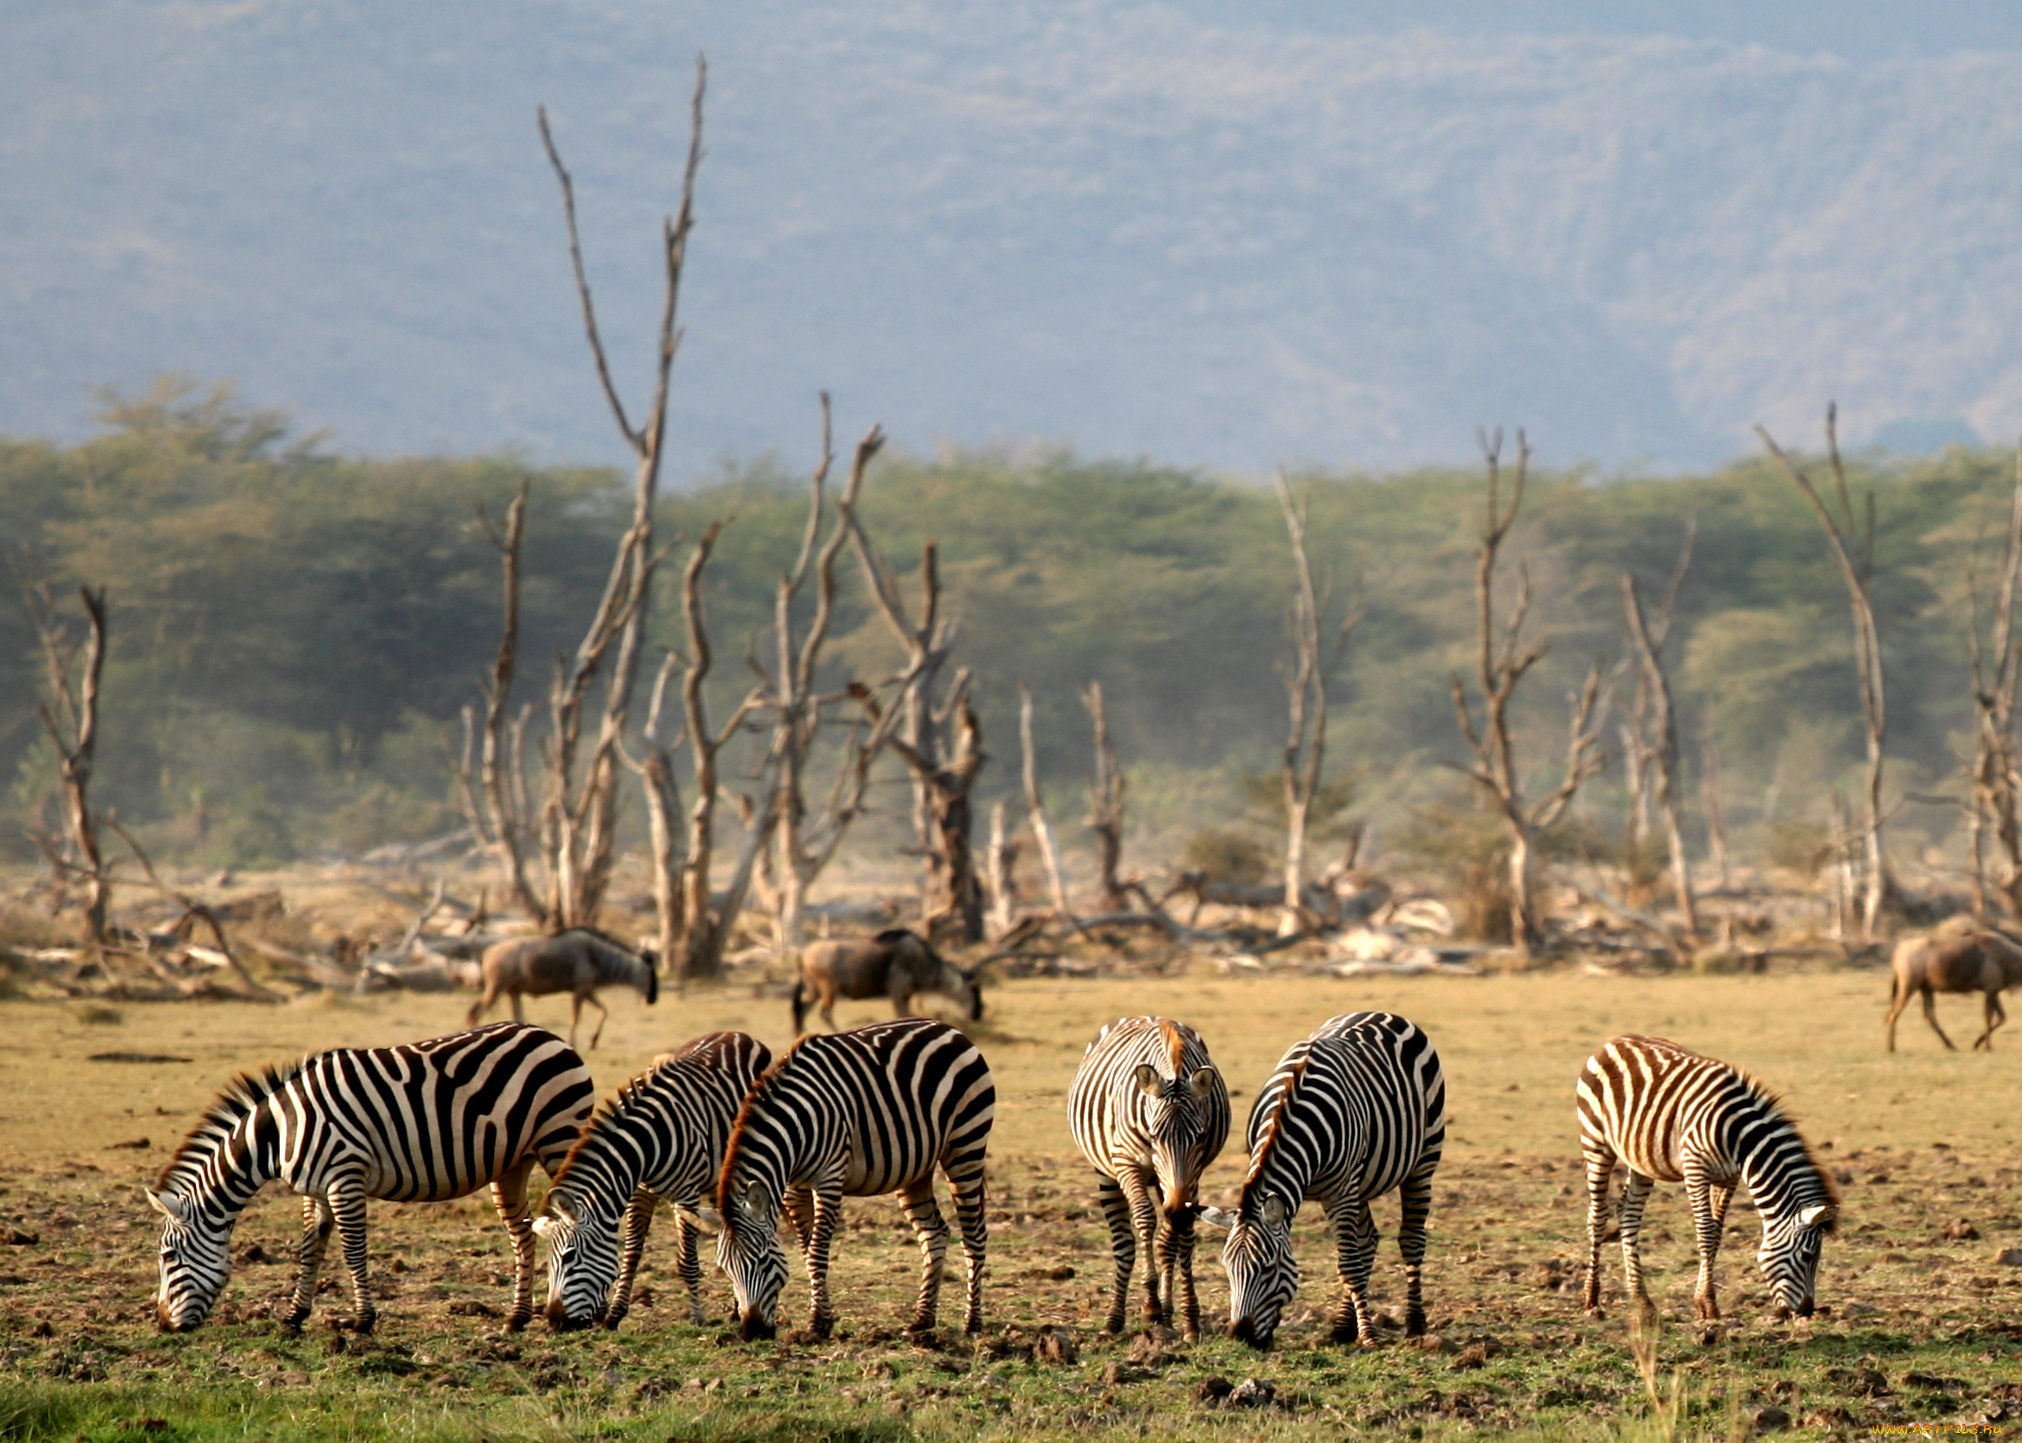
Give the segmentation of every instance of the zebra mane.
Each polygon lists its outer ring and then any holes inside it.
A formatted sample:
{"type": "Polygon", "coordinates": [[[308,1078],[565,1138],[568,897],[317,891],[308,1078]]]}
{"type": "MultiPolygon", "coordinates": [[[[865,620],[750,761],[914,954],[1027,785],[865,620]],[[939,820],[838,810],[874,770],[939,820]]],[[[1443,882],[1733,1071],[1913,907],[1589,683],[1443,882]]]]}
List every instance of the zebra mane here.
{"type": "Polygon", "coordinates": [[[669,1053],[658,1056],[647,1069],[621,1083],[614,1092],[599,1102],[566,1155],[551,1184],[554,1189],[562,1186],[578,1156],[606,1127],[635,1104],[658,1078],[663,1067],[720,1045],[721,1034],[711,1033],[698,1038],[669,1053]]]}
{"type": "MultiPolygon", "coordinates": [[[[1837,1184],[1830,1170],[1822,1164],[1810,1142],[1798,1127],[1781,1094],[1767,1083],[1743,1067],[1733,1064],[1724,1064],[1751,1099],[1761,1104],[1770,1120],[1786,1129],[1797,1140],[1806,1162],[1829,1201],[1836,1209],[1841,1200],[1837,1184]]],[[[1824,1227],[1827,1232],[1835,1230],[1836,1218],[1824,1227]]]]}
{"type": "Polygon", "coordinates": [[[188,1133],[156,1180],[155,1191],[173,1193],[176,1184],[198,1177],[209,1158],[237,1124],[272,1097],[307,1067],[312,1059],[306,1057],[290,1063],[270,1063],[252,1072],[239,1072],[219,1091],[194,1128],[188,1133]]]}
{"type": "Polygon", "coordinates": [[[1310,1044],[1307,1050],[1293,1063],[1253,1150],[1249,1167],[1245,1175],[1241,1201],[1247,1204],[1251,1187],[1258,1182],[1272,1159],[1285,1117],[1311,1060],[1310,1044]]]}
{"type": "Polygon", "coordinates": [[[1185,1037],[1178,1023],[1168,1017],[1160,1019],[1163,1035],[1169,1051],[1169,1060],[1173,1078],[1177,1080],[1184,1078],[1186,1074],[1184,1063],[1185,1037]]]}
{"type": "Polygon", "coordinates": [[[731,1206],[726,1190],[743,1151],[749,1125],[760,1101],[769,1091],[776,1079],[792,1061],[803,1046],[819,1035],[810,1033],[794,1041],[753,1081],[734,1118],[727,1141],[723,1163],[718,1178],[716,1203],[719,1210],[727,1219],[731,1206]]]}

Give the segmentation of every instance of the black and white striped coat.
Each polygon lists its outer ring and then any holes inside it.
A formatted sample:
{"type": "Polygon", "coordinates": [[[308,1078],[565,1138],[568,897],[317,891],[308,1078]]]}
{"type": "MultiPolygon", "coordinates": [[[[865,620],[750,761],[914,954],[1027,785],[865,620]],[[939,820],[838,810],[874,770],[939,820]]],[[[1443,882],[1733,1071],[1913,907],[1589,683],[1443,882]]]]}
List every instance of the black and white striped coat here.
{"type": "Polygon", "coordinates": [[[1251,1160],[1236,1210],[1204,1209],[1204,1219],[1231,1229],[1222,1256],[1231,1282],[1230,1329],[1232,1336],[1266,1348],[1299,1283],[1299,1268],[1292,1248],[1291,1223],[1304,1200],[1321,1202],[1333,1233],[1343,1291],[1331,1318],[1334,1340],[1374,1343],[1366,1291],[1379,1238],[1369,1203],[1395,1188],[1402,1199],[1398,1242],[1406,1273],[1408,1336],[1425,1332],[1422,1279],[1433,1178],[1444,1148],[1447,1096],[1440,1060],[1429,1036],[1404,1017],[1382,1012],[1359,1012],[1333,1018],[1287,1052],[1257,1098],[1246,1131],[1251,1160]]]}
{"type": "Polygon", "coordinates": [[[938,1166],[952,1189],[967,1266],[966,1332],[979,1331],[986,1242],[985,1157],[997,1099],[991,1071],[981,1052],[959,1030],[933,1019],[908,1018],[799,1039],[756,1082],[737,1117],[719,1180],[717,1209],[698,1220],[720,1231],[716,1260],[732,1280],[744,1339],[772,1337],[788,1266],[776,1232],[782,1209],[791,1217],[804,1250],[812,1296],[811,1331],[826,1337],[835,1318],[828,1290],[829,1249],[845,1197],[897,1193],[923,1250],[923,1274],[910,1329],[921,1333],[934,1327],[948,1230],[933,1195],[933,1173],[938,1166]]]}
{"type": "Polygon", "coordinates": [[[1627,1289],[1640,1306],[1650,1305],[1640,1266],[1639,1237],[1644,1205],[1656,1180],[1684,1183],[1693,1215],[1700,1268],[1693,1298],[1698,1318],[1718,1319],[1713,1270],[1727,1206],[1737,1184],[1746,1184],[1763,1224],[1758,1260],[1779,1315],[1811,1315],[1823,1236],[1837,1225],[1837,1191],[1772,1093],[1744,1071],[1661,1039],[1630,1035],[1611,1040],[1588,1060],[1577,1083],[1577,1098],[1588,1191],[1588,1266],[1584,1305],[1599,1310],[1600,1259],[1612,1170],[1619,1159],[1629,1170],[1619,1209],[1627,1289]]]}
{"type": "Polygon", "coordinates": [[[162,1328],[181,1332],[203,1323],[230,1273],[230,1236],[240,1213],[264,1184],[275,1180],[305,1197],[299,1272],[285,1325],[298,1328],[313,1306],[316,1272],[333,1223],[343,1244],[360,1332],[371,1330],[375,1314],[366,1274],[366,1198],[441,1202],[488,1185],[514,1245],[516,1270],[510,1327],[523,1327],[531,1313],[534,1236],[526,1210],[526,1180],[536,1161],[553,1176],[591,1113],[595,1087],[580,1056],[552,1032],[516,1023],[502,1023],[403,1046],[331,1051],[236,1078],[225,1087],[146,1196],[163,1218],[157,1315],[162,1328]]]}
{"type": "Polygon", "coordinates": [[[1105,1026],[1089,1046],[1071,1086],[1068,1103],[1071,1135],[1100,1178],[1099,1197],[1110,1229],[1115,1272],[1107,1332],[1122,1331],[1131,1276],[1140,1253],[1145,1265],[1145,1317],[1171,1324],[1177,1283],[1185,1336],[1199,1336],[1199,1311],[1193,1272],[1195,1196],[1202,1173],[1223,1148],[1231,1122],[1227,1088],[1198,1032],[1169,1018],[1125,1017],[1105,1026]]]}
{"type": "MultiPolygon", "coordinates": [[[[713,1196],[733,1121],[752,1084],[773,1060],[769,1048],[740,1032],[717,1032],[695,1039],[625,1084],[589,1123],[558,1174],[533,1228],[547,1241],[549,1254],[548,1323],[559,1331],[599,1323],[614,1329],[626,1315],[655,1206],[660,1199],[693,1210],[706,1192],[713,1196]]],[[[678,1269],[688,1289],[691,1320],[704,1322],[695,1227],[676,1211],[678,1269]]]]}

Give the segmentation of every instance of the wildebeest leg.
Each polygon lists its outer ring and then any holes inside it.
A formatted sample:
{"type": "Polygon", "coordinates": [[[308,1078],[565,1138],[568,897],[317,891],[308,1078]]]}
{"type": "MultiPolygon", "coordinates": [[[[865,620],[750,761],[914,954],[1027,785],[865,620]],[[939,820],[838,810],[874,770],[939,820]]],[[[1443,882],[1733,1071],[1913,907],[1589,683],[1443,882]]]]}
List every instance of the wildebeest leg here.
{"type": "Polygon", "coordinates": [[[580,992],[572,996],[572,1014],[571,1027],[568,1039],[571,1048],[575,1048],[584,996],[580,992]]]}
{"type": "Polygon", "coordinates": [[[1974,1045],[1974,1050],[1991,1050],[1991,1039],[1994,1031],[2006,1022],[2005,1010],[2000,1000],[1998,992],[1990,990],[1985,995],[1984,1015],[1985,1029],[1974,1045]]]}
{"type": "Polygon", "coordinates": [[[913,1015],[911,1004],[915,994],[910,990],[900,992],[893,992],[892,997],[895,1009],[895,1015],[899,1017],[908,1017],[913,1015]]]}
{"type": "Polygon", "coordinates": [[[535,1159],[525,1157],[493,1181],[490,1190],[496,1208],[510,1235],[515,1257],[513,1303],[506,1320],[506,1328],[511,1331],[522,1330],[531,1317],[535,1258],[535,1237],[527,1206],[527,1182],[535,1159]]]}
{"type": "Polygon", "coordinates": [[[1927,986],[1922,993],[1922,1001],[1923,1011],[1930,1026],[1948,1050],[1956,1050],[1955,1046],[1939,1025],[1935,1011],[1933,990],[1927,986]]]}
{"type": "Polygon", "coordinates": [[[298,1251],[298,1273],[290,1306],[281,1318],[282,1326],[291,1331],[298,1330],[311,1312],[315,1295],[316,1276],[334,1220],[325,1200],[321,1196],[311,1195],[304,1198],[303,1210],[304,1232],[298,1251]]]}
{"type": "Polygon", "coordinates": [[[824,1026],[830,1033],[836,1030],[834,1011],[835,1004],[841,990],[831,982],[823,987],[820,1011],[824,1026]]]}
{"type": "Polygon", "coordinates": [[[486,1011],[496,1003],[499,989],[495,981],[487,979],[479,1000],[472,1006],[467,1015],[466,1026],[475,1026],[486,1011]]]}
{"type": "Polygon", "coordinates": [[[601,1035],[602,1028],[608,1019],[608,1009],[602,1002],[593,990],[586,999],[590,1005],[596,1007],[600,1015],[597,1025],[590,1042],[590,1049],[594,1050],[598,1045],[601,1035]]]}
{"type": "Polygon", "coordinates": [[[524,1023],[523,993],[516,989],[509,992],[509,993],[515,1023],[524,1023]]]}
{"type": "Polygon", "coordinates": [[[1896,1033],[1898,1019],[1908,1003],[1911,991],[1897,978],[1895,988],[1885,1020],[1887,1035],[1887,1050],[1892,1053],[1896,1051],[1896,1033]]]}

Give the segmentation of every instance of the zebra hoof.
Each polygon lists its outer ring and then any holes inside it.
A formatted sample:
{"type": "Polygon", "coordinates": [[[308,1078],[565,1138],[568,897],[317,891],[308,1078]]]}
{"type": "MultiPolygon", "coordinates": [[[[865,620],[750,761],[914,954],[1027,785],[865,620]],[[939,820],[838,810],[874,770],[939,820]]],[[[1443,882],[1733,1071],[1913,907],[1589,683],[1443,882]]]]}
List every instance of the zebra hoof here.
{"type": "Polygon", "coordinates": [[[504,1327],[509,1332],[524,1332],[532,1313],[516,1310],[505,1319],[504,1327]]]}

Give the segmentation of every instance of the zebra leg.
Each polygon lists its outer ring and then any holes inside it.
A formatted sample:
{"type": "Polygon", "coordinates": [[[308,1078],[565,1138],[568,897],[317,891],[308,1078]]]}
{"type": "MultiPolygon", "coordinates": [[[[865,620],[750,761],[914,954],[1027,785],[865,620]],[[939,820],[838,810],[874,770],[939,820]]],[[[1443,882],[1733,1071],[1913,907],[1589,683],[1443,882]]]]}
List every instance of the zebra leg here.
{"type": "Polygon", "coordinates": [[[1652,1306],[1642,1275],[1639,1250],[1640,1230],[1644,1208],[1655,1181],[1630,1168],[1620,1203],[1620,1228],[1625,1270],[1625,1282],[1631,1301],[1646,1310],[1652,1306]]]}
{"type": "Polygon", "coordinates": [[[803,1252],[810,1246],[814,1219],[814,1195],[811,1189],[803,1187],[788,1187],[783,1194],[783,1208],[794,1230],[798,1242],[803,1252]]]}
{"type": "Polygon", "coordinates": [[[1371,1346],[1376,1344],[1366,1295],[1378,1242],[1377,1228],[1367,1203],[1359,1198],[1343,1197],[1328,1205],[1328,1214],[1337,1249],[1337,1265],[1343,1289],[1330,1321],[1332,1341],[1371,1346]]]}
{"type": "Polygon", "coordinates": [[[1427,1324],[1422,1285],[1423,1262],[1427,1248],[1427,1223],[1431,1204],[1434,1163],[1407,1177],[1400,1187],[1401,1219],[1398,1240],[1406,1277],[1406,1337],[1419,1337],[1425,1333],[1427,1324]]]}
{"type": "MultiPolygon", "coordinates": [[[[628,1205],[623,1221],[619,1272],[611,1290],[601,1323],[607,1329],[616,1329],[628,1313],[637,1272],[641,1262],[657,1200],[656,1195],[643,1187],[636,1190],[628,1205]]],[[[691,1311],[700,1311],[695,1299],[695,1284],[691,1283],[691,1311]]]]}
{"type": "Polygon", "coordinates": [[[842,1199],[839,1182],[832,1186],[815,1189],[813,1197],[813,1218],[806,1247],[806,1263],[811,1293],[810,1333],[817,1339],[827,1339],[832,1329],[835,1317],[828,1289],[829,1255],[832,1236],[841,1219],[842,1199]]]}
{"type": "Polygon", "coordinates": [[[490,1190],[496,1208],[509,1233],[515,1255],[513,1305],[505,1321],[509,1331],[521,1331],[531,1318],[536,1245],[527,1203],[527,1182],[535,1159],[528,1156],[494,1180],[490,1190]]]}
{"type": "Polygon", "coordinates": [[[919,1241],[922,1255],[922,1276],[913,1316],[907,1326],[909,1333],[928,1333],[934,1328],[938,1315],[938,1300],[949,1231],[934,1196],[931,1173],[901,1190],[900,1201],[919,1241]]]}
{"type": "Polygon", "coordinates": [[[1701,1169],[1688,1165],[1684,1170],[1684,1184],[1694,1223],[1699,1269],[1693,1296],[1696,1317],[1703,1321],[1718,1320],[1719,1314],[1714,1277],[1714,1267],[1720,1242],[1725,1203],[1724,1195],[1715,1203],[1714,1188],[1701,1169]]]}
{"type": "MultiPolygon", "coordinates": [[[[1128,1207],[1129,1223],[1135,1238],[1136,1253],[1144,1259],[1145,1287],[1143,1315],[1148,1322],[1170,1324],[1170,1293],[1161,1295],[1158,1239],[1160,1230],[1160,1217],[1154,1192],[1156,1180],[1134,1164],[1127,1164],[1119,1169],[1117,1181],[1128,1207]]],[[[1128,1274],[1120,1274],[1123,1284],[1127,1288],[1128,1274]]]]}
{"type": "Polygon", "coordinates": [[[369,1289],[367,1263],[366,1197],[357,1179],[347,1178],[329,1185],[327,1200],[342,1247],[353,1290],[354,1314],[351,1325],[359,1334],[371,1334],[376,1322],[376,1311],[369,1289]]]}
{"type": "Polygon", "coordinates": [[[1165,1280],[1165,1296],[1170,1304],[1177,1284],[1178,1311],[1185,1338],[1191,1342],[1200,1338],[1200,1313],[1193,1268],[1196,1241],[1195,1216],[1191,1210],[1184,1211],[1163,1219],[1160,1234],[1162,1249],[1166,1255],[1160,1271],[1165,1280]]]}
{"type": "Polygon", "coordinates": [[[703,1302],[701,1284],[702,1271],[699,1256],[699,1231],[692,1224],[677,1218],[677,1268],[689,1295],[689,1309],[691,1322],[701,1326],[708,1322],[708,1315],[703,1302]]]}
{"type": "Polygon", "coordinates": [[[1103,1330],[1113,1334],[1122,1332],[1130,1280],[1135,1265],[1136,1245],[1131,1208],[1117,1179],[1103,1177],[1099,1187],[1099,1199],[1110,1231],[1115,1268],[1112,1303],[1103,1330]]]}
{"type": "Polygon", "coordinates": [[[1585,1139],[1583,1143],[1588,1199],[1587,1220],[1588,1252],[1583,1305],[1586,1312],[1593,1315],[1600,1314],[1601,1276],[1601,1251],[1606,1232],[1609,1195],[1612,1174],[1616,1159],[1614,1153],[1596,1139],[1585,1139]]]}
{"type": "Polygon", "coordinates": [[[972,1171],[947,1171],[966,1263],[966,1304],[964,1332],[973,1335],[980,1331],[982,1323],[982,1294],[987,1251],[986,1180],[980,1157],[972,1171]]]}
{"type": "Polygon", "coordinates": [[[281,1318],[281,1325],[289,1331],[298,1331],[313,1309],[316,1278],[334,1220],[324,1199],[313,1194],[303,1199],[303,1235],[298,1251],[298,1273],[289,1307],[281,1318]]]}

